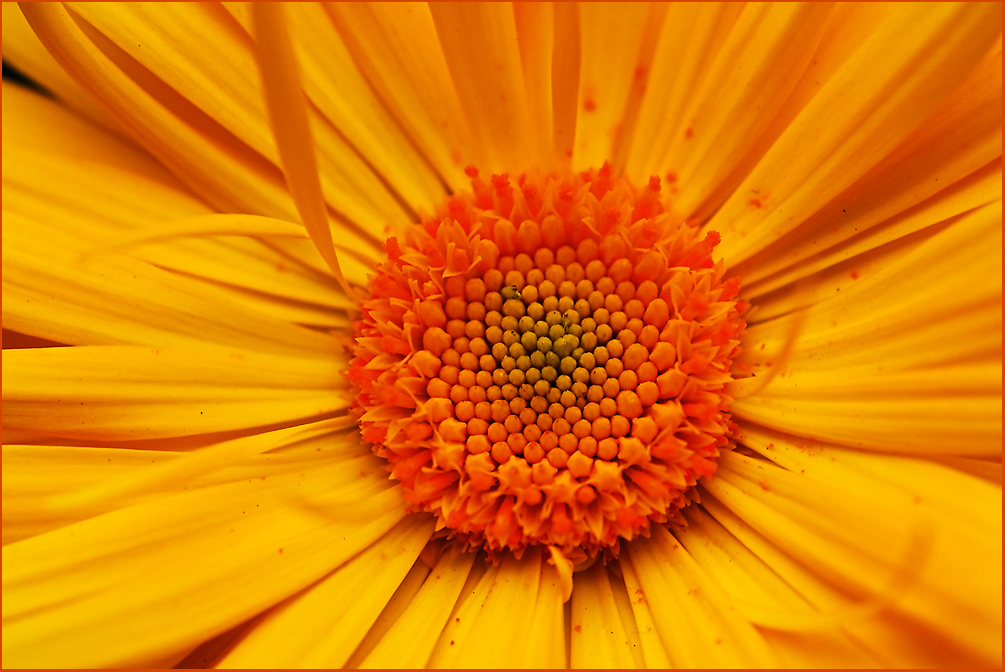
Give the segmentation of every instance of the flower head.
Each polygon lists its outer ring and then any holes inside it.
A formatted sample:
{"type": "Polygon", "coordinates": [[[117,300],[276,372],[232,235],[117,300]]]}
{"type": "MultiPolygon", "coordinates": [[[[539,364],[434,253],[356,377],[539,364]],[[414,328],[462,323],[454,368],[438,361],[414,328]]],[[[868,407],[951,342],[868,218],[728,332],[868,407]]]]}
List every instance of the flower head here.
{"type": "Polygon", "coordinates": [[[699,477],[712,475],[720,450],[729,448],[728,396],[724,392],[743,326],[735,299],[738,281],[722,282],[724,267],[715,268],[711,256],[718,234],[702,237],[663,207],[658,177],[639,190],[613,176],[609,165],[568,179],[496,176],[487,184],[472,167],[472,192],[453,198],[439,213],[407,231],[406,242],[388,241],[389,260],[379,267],[355,330],[357,344],[349,375],[360,391],[356,399],[365,441],[371,441],[404,486],[406,499],[418,509],[432,512],[467,547],[522,552],[529,545],[545,545],[582,560],[602,550],[616,556],[621,542],[649,533],[650,524],[678,520],[699,477]]]}
{"type": "Polygon", "coordinates": [[[5,666],[612,666],[1001,666],[1001,6],[995,5],[525,3],[4,5],[4,59],[48,91],[47,96],[3,82],[3,662],[5,666]]]}

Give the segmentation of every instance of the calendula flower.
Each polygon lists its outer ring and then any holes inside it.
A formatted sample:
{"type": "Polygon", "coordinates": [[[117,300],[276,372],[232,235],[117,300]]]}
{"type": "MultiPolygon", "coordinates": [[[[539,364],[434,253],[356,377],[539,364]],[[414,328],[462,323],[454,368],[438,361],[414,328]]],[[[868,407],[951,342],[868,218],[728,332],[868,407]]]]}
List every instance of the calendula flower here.
{"type": "Polygon", "coordinates": [[[4,666],[437,667],[1001,666],[1001,8],[999,4],[286,4],[3,4],[4,59],[52,94],[3,83],[3,656],[4,666]]]}

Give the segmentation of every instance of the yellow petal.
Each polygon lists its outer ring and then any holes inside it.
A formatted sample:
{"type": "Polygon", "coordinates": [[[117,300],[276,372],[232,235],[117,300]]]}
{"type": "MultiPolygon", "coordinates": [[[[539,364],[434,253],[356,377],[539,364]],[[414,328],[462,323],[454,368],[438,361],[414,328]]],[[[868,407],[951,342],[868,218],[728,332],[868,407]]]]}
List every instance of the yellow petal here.
{"type": "Polygon", "coordinates": [[[558,165],[564,167],[570,166],[574,150],[579,106],[579,85],[581,66],[580,3],[558,3],[554,5],[555,27],[555,38],[552,69],[553,88],[552,97],[554,140],[554,157],[558,165]]]}
{"type": "MultiPolygon", "coordinates": [[[[24,7],[25,16],[35,32],[60,64],[78,81],[92,91],[131,135],[194,191],[220,211],[252,213],[297,222],[297,212],[284,183],[282,172],[268,159],[254,150],[168,85],[148,68],[91,25],[61,5],[24,7]]],[[[374,237],[364,237],[333,219],[332,223],[340,228],[341,244],[350,249],[376,252],[374,237]]]]}
{"type": "Polygon", "coordinates": [[[555,12],[553,4],[520,2],[513,4],[513,9],[528,106],[530,138],[528,144],[544,166],[553,155],[554,138],[553,87],[553,59],[555,47],[555,12]]]}
{"type": "Polygon", "coordinates": [[[881,161],[938,106],[982,59],[1000,32],[1000,5],[937,5],[924,4],[899,8],[812,99],[707,225],[723,234],[722,254],[733,265],[747,258],[781,235],[795,228],[881,161]]]}
{"type": "Polygon", "coordinates": [[[25,19],[17,3],[5,1],[2,5],[3,45],[3,60],[52,93],[72,109],[102,128],[118,135],[123,135],[123,131],[110,115],[55,61],[36,36],[25,19]]]}
{"type": "Polygon", "coordinates": [[[491,566],[448,622],[433,651],[428,667],[523,667],[527,666],[566,667],[564,642],[558,639],[564,631],[561,586],[557,571],[542,559],[540,549],[532,548],[519,560],[508,554],[498,567],[491,566]]]}
{"type": "MultiPolygon", "coordinates": [[[[778,464],[733,453],[721,457],[719,473],[705,484],[711,494],[812,573],[852,595],[866,595],[857,618],[845,606],[834,611],[845,616],[835,623],[858,623],[879,616],[890,636],[908,637],[912,631],[911,621],[922,622],[937,639],[924,655],[931,656],[939,641],[944,652],[958,650],[973,664],[990,664],[1001,656],[996,642],[1001,623],[1000,557],[996,542],[1001,530],[1000,488],[933,463],[889,456],[866,455],[828,445],[813,444],[744,423],[740,441],[778,464]]],[[[723,523],[728,524],[712,507],[710,511],[723,523]]],[[[944,664],[931,657],[928,665],[944,664]]]]}
{"type": "Polygon", "coordinates": [[[641,660],[633,654],[633,644],[625,627],[605,568],[598,561],[590,569],[576,574],[572,601],[571,668],[636,668],[641,660]]]}
{"type": "Polygon", "coordinates": [[[663,160],[677,130],[681,130],[684,110],[692,99],[744,8],[744,3],[709,3],[674,3],[669,7],[654,53],[651,71],[647,74],[645,95],[642,99],[625,166],[625,172],[639,182],[654,174],[663,175],[666,167],[663,160]]]}
{"type": "Polygon", "coordinates": [[[653,45],[662,25],[663,13],[660,6],[634,3],[584,3],[580,5],[581,65],[575,147],[572,166],[575,171],[594,168],[611,159],[624,140],[622,123],[626,115],[631,89],[641,86],[649,64],[646,55],[651,58],[653,45]]]}
{"type": "MultiPolygon", "coordinates": [[[[215,286],[164,271],[107,249],[115,245],[115,237],[155,235],[164,218],[204,217],[209,210],[151,158],[135,148],[96,129],[45,98],[19,88],[4,85],[4,258],[5,324],[20,331],[67,343],[133,342],[166,343],[164,331],[188,331],[190,344],[213,341],[249,345],[296,333],[297,350],[321,344],[316,333],[291,328],[285,313],[276,318],[268,316],[278,300],[261,299],[245,310],[232,306],[235,297],[224,286],[242,286],[298,302],[340,305],[330,279],[303,268],[258,241],[234,239],[228,241],[186,240],[142,247],[129,253],[160,265],[211,280],[215,286]],[[178,317],[201,313],[198,324],[178,317]],[[248,336],[236,336],[243,323],[248,336]],[[137,312],[136,305],[148,305],[146,312],[137,312]]],[[[357,280],[365,279],[365,266],[355,262],[351,268],[357,280]]],[[[231,223],[233,233],[256,235],[251,225],[246,228],[231,223]]]]}
{"type": "MultiPolygon", "coordinates": [[[[786,582],[787,575],[777,573],[699,506],[691,506],[684,511],[689,526],[678,533],[677,537],[698,563],[741,608],[753,607],[757,612],[789,616],[793,622],[815,622],[819,612],[798,590],[786,582]]],[[[800,667],[875,667],[887,659],[873,657],[868,647],[837,627],[811,628],[794,631],[779,630],[762,626],[758,628],[782,664],[800,667]]]]}
{"type": "MultiPolygon", "coordinates": [[[[209,209],[147,154],[92,127],[48,99],[15,86],[3,86],[5,211],[15,210],[43,221],[68,223],[66,236],[78,237],[94,248],[141,240],[163,243],[133,248],[129,252],[158,265],[228,285],[237,286],[298,301],[349,307],[349,302],[332,288],[331,275],[305,271],[262,243],[278,235],[307,235],[300,225],[244,215],[208,215],[209,209]],[[223,234],[260,238],[256,241],[233,238],[209,242],[206,238],[223,234]],[[125,240],[111,242],[106,239],[119,232],[131,231],[125,240]],[[167,218],[173,221],[157,230],[156,225],[167,218]],[[178,242],[185,237],[200,239],[178,242]],[[174,236],[161,235],[170,230],[174,236]]],[[[363,284],[371,266],[350,258],[347,270],[355,282],[363,284]]]]}
{"type": "MultiPolygon", "coordinates": [[[[251,465],[260,476],[302,468],[306,454],[318,463],[335,458],[344,459],[347,453],[367,455],[367,451],[343,432],[333,431],[352,422],[324,421],[220,442],[187,454],[164,450],[28,445],[3,445],[3,544],[33,536],[128,505],[147,501],[163,495],[242,479],[251,465]],[[282,453],[262,454],[282,447],[282,453]]],[[[174,445],[176,451],[184,446],[174,445]]]]}
{"type": "Polygon", "coordinates": [[[542,567],[541,577],[536,603],[524,644],[524,657],[520,664],[525,667],[539,666],[549,668],[568,668],[568,651],[565,645],[568,637],[566,626],[566,612],[563,603],[568,605],[565,582],[560,571],[555,566],[545,562],[542,567]]]}
{"type": "Polygon", "coordinates": [[[428,515],[410,515],[365,550],[316,584],[273,609],[218,665],[223,668],[280,667],[336,668],[344,665],[412,566],[433,531],[433,521],[428,515]]]}
{"type": "Polygon", "coordinates": [[[406,668],[421,668],[427,664],[438,637],[445,627],[468,577],[472,565],[476,560],[474,553],[453,554],[448,552],[444,554],[425,580],[418,592],[359,666],[363,668],[399,667],[406,668]]]}
{"type": "Polygon", "coordinates": [[[57,436],[103,440],[136,440],[188,435],[303,421],[346,409],[349,402],[335,391],[346,383],[341,372],[346,360],[281,357],[237,350],[190,351],[118,346],[76,347],[3,351],[4,424],[13,429],[23,429],[57,436]]]}
{"type": "Polygon", "coordinates": [[[256,52],[263,81],[265,98],[283,169],[292,198],[312,240],[348,296],[355,296],[354,290],[348,285],[337,258],[322,192],[313,138],[307,113],[307,103],[300,85],[298,67],[286,24],[284,10],[280,5],[255,4],[252,11],[258,48],[256,52]]]}
{"type": "MultiPolygon", "coordinates": [[[[304,91],[317,108],[346,139],[354,149],[386,184],[394,196],[407,206],[408,214],[413,215],[416,210],[429,211],[446,197],[444,188],[435,171],[406,135],[397,119],[391,115],[363,76],[323,6],[312,2],[287,5],[290,28],[302,73],[304,91]]],[[[363,191],[362,186],[358,198],[376,199],[380,191],[363,191]]],[[[387,221],[397,232],[410,221],[387,221]]],[[[349,179],[359,179],[349,173],[349,179]]]]}
{"type": "Polygon", "coordinates": [[[676,667],[712,666],[717,667],[751,667],[772,666],[773,658],[762,637],[745,617],[731,604],[730,600],[664,527],[654,526],[651,539],[638,538],[628,545],[626,552],[643,595],[653,613],[655,624],[672,665],[676,667]]]}
{"type": "Polygon", "coordinates": [[[96,344],[127,343],[196,348],[232,345],[260,351],[284,352],[293,354],[337,352],[338,345],[330,338],[271,316],[260,308],[235,305],[228,291],[205,282],[166,271],[136,259],[120,256],[97,256],[82,262],[77,241],[58,234],[59,229],[5,210],[4,217],[4,322],[8,328],[63,343],[96,344]]]}
{"type": "Polygon", "coordinates": [[[511,6],[505,3],[430,3],[430,9],[443,53],[467,120],[479,149],[475,159],[475,164],[487,173],[526,169],[535,165],[529,133],[529,111],[517,39],[515,20],[511,6]]]}
{"type": "MultiPolygon", "coordinates": [[[[179,96],[273,164],[279,165],[279,154],[272,136],[251,40],[218,6],[193,3],[179,3],[169,6],[77,3],[70,9],[121,49],[124,58],[132,58],[179,96]]],[[[325,173],[326,194],[339,211],[358,224],[376,229],[387,220],[400,220],[404,213],[379,178],[368,165],[373,159],[357,152],[341,131],[332,131],[315,111],[317,147],[325,173]]]]}
{"type": "MultiPolygon", "coordinates": [[[[909,251],[866,271],[854,283],[808,309],[788,360],[771,363],[784,371],[759,392],[744,397],[743,386],[756,383],[756,378],[745,381],[734,390],[740,397],[732,410],[739,417],[801,435],[863,448],[903,452],[988,456],[1000,454],[1001,336],[1001,201],[971,212],[909,251]],[[901,384],[894,390],[887,386],[898,379],[901,384]],[[840,394],[856,388],[862,392],[840,394]]],[[[763,356],[765,364],[778,354],[778,346],[795,319],[792,315],[751,327],[746,336],[764,347],[747,354],[753,362],[763,356]]]]}
{"type": "MultiPolygon", "coordinates": [[[[716,184],[708,183],[702,166],[698,166],[694,176],[712,190],[701,200],[692,197],[690,193],[695,184],[693,180],[686,181],[688,188],[679,188],[680,198],[698,207],[681,208],[697,221],[707,221],[729,197],[807,104],[894,10],[895,6],[888,3],[837,3],[830,12],[817,45],[791,92],[781,101],[770,102],[774,106],[779,106],[762,133],[745,140],[749,147],[744,155],[725,159],[714,156],[711,166],[720,168],[727,164],[733,167],[716,184]]],[[[751,113],[742,111],[735,123],[743,123],[742,117],[751,113]]],[[[686,132],[686,128],[679,126],[676,138],[680,142],[680,132],[686,132]]],[[[775,67],[785,71],[790,67],[784,63],[775,67]]]]}
{"type": "Polygon", "coordinates": [[[147,466],[168,462],[180,457],[179,453],[160,451],[141,451],[122,449],[51,446],[29,446],[5,444],[2,449],[3,461],[3,545],[31,537],[88,517],[92,512],[79,509],[62,511],[60,516],[46,509],[45,503],[54,493],[77,491],[97,481],[133,476],[147,466]]]}
{"type": "MultiPolygon", "coordinates": [[[[734,269],[748,285],[808,258],[818,257],[829,248],[845,258],[921,228],[924,221],[940,221],[1001,197],[1001,177],[993,174],[1001,156],[1002,80],[1000,44],[930,117],[894,151],[858,181],[792,232],[734,269]],[[888,219],[900,215],[914,226],[908,227],[901,223],[891,227],[888,219]],[[862,239],[877,229],[887,232],[867,239],[872,247],[864,247],[862,239]],[[919,217],[919,210],[932,213],[932,219],[919,217]]],[[[769,287],[779,287],[780,280],[774,280],[769,287]]]]}
{"type": "Polygon", "coordinates": [[[271,164],[195,109],[176,93],[172,97],[141,65],[138,70],[132,60],[121,61],[124,70],[93,43],[64,7],[56,5],[33,5],[22,8],[33,29],[62,67],[96,95],[140,144],[145,147],[199,194],[224,211],[250,212],[289,220],[295,218],[295,210],[285,191],[281,173],[271,164]],[[163,102],[143,88],[141,81],[165,98],[163,102]]]}
{"type": "Polygon", "coordinates": [[[298,590],[305,588],[379,539],[404,516],[404,504],[398,488],[390,488],[376,458],[370,458],[375,468],[363,479],[357,459],[302,468],[290,473],[257,477],[251,470],[239,481],[162,498],[78,523],[3,547],[3,659],[10,666],[94,667],[143,666],[175,654],[183,654],[199,643],[231,628],[298,590]],[[366,502],[350,509],[347,502],[366,502]]]}
{"type": "Polygon", "coordinates": [[[676,174],[680,191],[675,203],[682,215],[689,216],[734,172],[737,166],[768,128],[799,81],[822,39],[832,12],[832,6],[824,3],[784,3],[768,5],[752,4],[746,6],[714,60],[707,68],[673,132],[671,144],[661,162],[663,166],[676,174]]]}
{"type": "Polygon", "coordinates": [[[467,187],[468,181],[463,171],[465,164],[475,158],[471,136],[441,48],[429,7],[424,3],[333,3],[326,6],[346,46],[367,80],[412,141],[429,160],[442,178],[454,190],[467,187]]]}
{"type": "Polygon", "coordinates": [[[399,584],[388,602],[352,654],[345,663],[344,667],[350,669],[358,669],[361,663],[387,633],[390,628],[410,605],[430,573],[430,567],[422,557],[431,544],[436,544],[435,540],[431,540],[399,584]]]}
{"type": "Polygon", "coordinates": [[[141,4],[127,5],[116,3],[66,3],[70,10],[101,33],[189,102],[213,118],[256,152],[273,162],[279,159],[272,141],[253,57],[246,40],[239,31],[228,25],[220,9],[204,5],[182,3],[161,7],[141,4]]]}
{"type": "Polygon", "coordinates": [[[626,555],[619,559],[619,567],[623,575],[626,589],[629,597],[632,614],[637,625],[640,646],[645,663],[645,667],[656,669],[665,669],[671,666],[669,654],[657,627],[654,612],[650,606],[631,562],[626,560],[626,555]]]}
{"type": "MultiPolygon", "coordinates": [[[[921,240],[935,233],[958,216],[1002,198],[1002,162],[999,158],[934,195],[925,201],[888,220],[874,226],[867,226],[865,221],[860,227],[852,227],[851,236],[827,249],[807,257],[802,262],[795,262],[761,281],[756,280],[764,265],[757,259],[751,259],[751,275],[743,275],[744,279],[750,278],[751,282],[743,287],[744,298],[754,299],[812,276],[815,281],[824,276],[848,276],[856,265],[870,265],[869,253],[875,250],[885,259],[887,251],[893,249],[890,243],[907,242],[908,237],[921,240]],[[888,250],[879,250],[887,245],[888,250]]],[[[794,246],[812,245],[810,234],[794,246]]],[[[845,227],[831,227],[841,230],[845,227]]]]}

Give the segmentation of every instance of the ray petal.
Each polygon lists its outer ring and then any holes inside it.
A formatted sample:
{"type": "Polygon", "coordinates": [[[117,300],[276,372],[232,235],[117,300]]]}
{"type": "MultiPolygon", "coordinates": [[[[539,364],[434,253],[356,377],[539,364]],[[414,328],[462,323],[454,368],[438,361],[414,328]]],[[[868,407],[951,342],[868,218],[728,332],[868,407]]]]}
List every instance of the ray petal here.
{"type": "Polygon", "coordinates": [[[409,668],[421,668],[427,664],[436,642],[447,623],[466,581],[476,554],[466,553],[456,555],[445,553],[430,573],[416,595],[373,649],[359,665],[363,668],[400,667],[409,668]]]}
{"type": "Polygon", "coordinates": [[[607,572],[600,563],[595,563],[590,569],[576,574],[572,600],[572,626],[570,667],[575,668],[604,668],[621,669],[637,667],[629,635],[624,626],[607,572]]]}
{"type": "Polygon", "coordinates": [[[352,652],[363,638],[414,563],[433,530],[433,521],[429,516],[413,515],[405,518],[368,548],[316,584],[274,608],[219,664],[220,668],[283,667],[333,668],[343,666],[352,652]]]}
{"type": "Polygon", "coordinates": [[[195,490],[122,509],[3,547],[3,655],[5,664],[19,666],[142,667],[179,653],[183,655],[201,642],[226,631],[287,596],[310,585],[376,541],[403,518],[404,504],[398,488],[390,488],[379,467],[361,479],[358,461],[311,465],[290,473],[258,477],[249,472],[239,481],[195,490]],[[346,501],[367,502],[361,506],[346,508],[346,501]]]}
{"type": "Polygon", "coordinates": [[[480,159],[477,163],[484,171],[525,170],[533,147],[529,145],[529,110],[518,45],[515,18],[509,3],[433,3],[429,6],[444,55],[468,122],[478,140],[480,159]]]}
{"type": "Polygon", "coordinates": [[[998,37],[1001,7],[996,5],[906,5],[884,23],[812,99],[707,225],[723,234],[722,254],[734,264],[751,256],[780,235],[795,228],[877,164],[902,142],[953,90],[981,60],[998,37]]]}
{"type": "Polygon", "coordinates": [[[345,384],[341,371],[347,363],[332,356],[323,360],[263,355],[241,350],[192,351],[119,346],[85,346],[69,348],[3,350],[4,424],[11,429],[23,429],[57,436],[111,441],[174,437],[283,423],[293,423],[345,410],[349,403],[336,390],[345,384]]]}

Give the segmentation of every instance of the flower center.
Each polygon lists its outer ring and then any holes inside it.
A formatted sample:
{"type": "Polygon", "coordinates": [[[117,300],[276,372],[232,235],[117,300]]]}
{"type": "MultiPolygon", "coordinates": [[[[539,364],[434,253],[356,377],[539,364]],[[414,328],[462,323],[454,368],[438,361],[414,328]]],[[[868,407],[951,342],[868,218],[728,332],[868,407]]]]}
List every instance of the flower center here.
{"type": "Polygon", "coordinates": [[[606,166],[577,176],[510,179],[498,174],[487,183],[470,167],[473,192],[452,197],[430,218],[410,228],[403,241],[387,240],[387,258],[371,281],[363,317],[355,323],[356,347],[348,375],[358,389],[354,406],[366,439],[403,485],[410,508],[436,513],[443,533],[474,549],[521,551],[532,544],[550,545],[572,557],[618,551],[618,541],[648,533],[649,524],[671,522],[689,502],[698,478],[714,473],[719,452],[730,445],[729,397],[723,393],[743,327],[737,280],[722,281],[724,270],[710,259],[719,234],[704,236],[671,213],[655,177],[642,189],[614,177],[606,166]]]}

